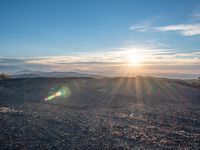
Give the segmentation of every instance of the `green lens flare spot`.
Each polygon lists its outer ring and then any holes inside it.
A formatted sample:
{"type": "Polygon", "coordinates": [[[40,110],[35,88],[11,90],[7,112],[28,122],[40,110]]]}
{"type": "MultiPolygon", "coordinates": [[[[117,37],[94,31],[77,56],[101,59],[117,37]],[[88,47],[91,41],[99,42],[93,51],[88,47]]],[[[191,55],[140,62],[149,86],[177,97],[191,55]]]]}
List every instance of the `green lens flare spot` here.
{"type": "Polygon", "coordinates": [[[49,101],[55,98],[65,98],[69,97],[71,93],[70,89],[66,86],[61,87],[58,91],[54,91],[53,93],[52,88],[50,92],[51,94],[43,100],[48,101],[49,101]]]}
{"type": "Polygon", "coordinates": [[[60,90],[62,96],[64,97],[68,97],[71,93],[69,88],[67,87],[62,87],[60,90]]]}

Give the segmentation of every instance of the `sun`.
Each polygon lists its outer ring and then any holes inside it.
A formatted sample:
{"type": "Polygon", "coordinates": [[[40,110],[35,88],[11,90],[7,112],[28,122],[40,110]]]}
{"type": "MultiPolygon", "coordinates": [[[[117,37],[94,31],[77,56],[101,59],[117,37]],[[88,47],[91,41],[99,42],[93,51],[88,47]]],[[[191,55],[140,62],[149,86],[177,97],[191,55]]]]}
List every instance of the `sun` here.
{"type": "Polygon", "coordinates": [[[144,59],[144,57],[140,55],[136,54],[132,54],[128,56],[127,57],[128,61],[131,65],[138,66],[139,66],[144,59]]]}

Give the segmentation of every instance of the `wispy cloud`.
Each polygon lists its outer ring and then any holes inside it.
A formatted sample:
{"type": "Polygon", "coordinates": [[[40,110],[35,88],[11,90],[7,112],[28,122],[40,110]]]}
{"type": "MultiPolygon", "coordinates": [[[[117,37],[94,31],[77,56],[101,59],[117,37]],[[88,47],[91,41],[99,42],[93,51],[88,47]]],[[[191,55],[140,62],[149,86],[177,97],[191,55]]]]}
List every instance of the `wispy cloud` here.
{"type": "Polygon", "coordinates": [[[50,64],[60,64],[85,63],[89,64],[90,63],[122,63],[120,64],[126,63],[128,62],[127,57],[130,55],[142,55],[144,58],[151,57],[154,55],[172,54],[168,51],[168,47],[165,44],[157,43],[157,45],[154,43],[152,43],[147,46],[131,45],[121,48],[117,48],[112,50],[106,51],[102,51],[86,53],[74,54],[62,56],[54,56],[38,57],[26,60],[26,63],[31,64],[45,64],[43,65],[50,64]]]}
{"type": "Polygon", "coordinates": [[[135,30],[139,32],[152,31],[160,32],[175,31],[184,36],[189,36],[200,35],[200,23],[195,23],[197,24],[181,24],[169,25],[157,27],[153,27],[152,25],[152,27],[145,25],[138,25],[132,26],[131,25],[130,30],[135,30]]]}
{"type": "Polygon", "coordinates": [[[200,51],[196,50],[197,51],[189,51],[181,52],[180,50],[170,49],[168,45],[158,43],[156,44],[158,45],[154,44],[148,46],[144,46],[132,45],[122,48],[118,48],[108,51],[100,52],[93,52],[67,55],[57,56],[48,56],[18,59],[0,58],[1,64],[2,65],[6,66],[7,65],[21,65],[19,66],[28,65],[46,65],[44,66],[52,65],[81,64],[94,64],[92,65],[101,64],[125,64],[129,63],[127,58],[131,55],[139,55],[143,57],[144,58],[142,62],[141,61],[141,65],[163,65],[167,64],[176,65],[174,64],[189,65],[200,64],[200,51]]]}
{"type": "Polygon", "coordinates": [[[196,19],[200,19],[200,12],[195,12],[197,13],[193,13],[192,16],[193,17],[196,19]]]}
{"type": "Polygon", "coordinates": [[[162,18],[159,16],[155,16],[157,17],[153,17],[147,20],[140,21],[140,22],[136,24],[131,26],[129,29],[132,30],[137,30],[139,32],[145,32],[149,30],[151,30],[152,26],[154,23],[155,22],[160,20],[162,18]]]}
{"type": "Polygon", "coordinates": [[[175,25],[171,25],[158,27],[151,28],[157,31],[177,31],[184,36],[189,36],[200,35],[200,24],[179,24],[175,25]]]}
{"type": "Polygon", "coordinates": [[[193,11],[191,17],[193,21],[200,21],[200,5],[198,5],[193,11]]]}
{"type": "Polygon", "coordinates": [[[136,30],[140,32],[144,32],[149,30],[150,29],[151,29],[149,25],[134,25],[130,27],[130,30],[136,30]]]}
{"type": "Polygon", "coordinates": [[[165,66],[169,66],[177,68],[177,70],[181,67],[185,67],[190,66],[191,70],[193,68],[198,68],[200,63],[200,51],[186,52],[179,53],[173,52],[169,52],[169,50],[165,49],[156,49],[152,48],[146,49],[148,48],[142,48],[131,47],[127,48],[122,49],[124,50],[118,51],[109,51],[111,52],[85,54],[66,56],[54,56],[44,57],[29,59],[25,61],[26,64],[42,66],[48,66],[55,71],[62,70],[68,70],[72,69],[80,70],[97,72],[107,70],[113,71],[118,69],[116,68],[125,68],[129,66],[130,66],[130,62],[128,62],[128,56],[133,55],[141,55],[143,58],[143,60],[139,66],[145,68],[145,70],[150,70],[153,66],[155,69],[156,65],[159,69],[157,71],[165,69],[165,66]]]}
{"type": "Polygon", "coordinates": [[[189,18],[185,21],[188,23],[173,24],[161,25],[162,26],[157,25],[158,21],[160,21],[161,18],[153,19],[149,19],[145,21],[141,22],[140,22],[129,27],[130,30],[132,30],[140,32],[149,32],[147,31],[156,32],[174,32],[179,34],[183,36],[191,36],[200,35],[200,13],[199,9],[200,7],[197,7],[197,9],[194,9],[192,13],[187,17],[189,18]]]}

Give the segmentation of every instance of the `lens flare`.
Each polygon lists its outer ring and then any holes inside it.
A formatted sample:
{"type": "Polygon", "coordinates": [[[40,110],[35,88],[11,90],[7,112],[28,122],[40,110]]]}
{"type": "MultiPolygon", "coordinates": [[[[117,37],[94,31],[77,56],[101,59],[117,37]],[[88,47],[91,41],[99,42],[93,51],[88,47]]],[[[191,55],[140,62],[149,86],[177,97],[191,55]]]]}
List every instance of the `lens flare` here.
{"type": "Polygon", "coordinates": [[[71,93],[69,88],[67,87],[61,87],[58,91],[53,93],[54,94],[51,94],[43,100],[48,101],[49,101],[55,98],[62,97],[60,98],[64,98],[69,97],[69,96],[71,93]]]}

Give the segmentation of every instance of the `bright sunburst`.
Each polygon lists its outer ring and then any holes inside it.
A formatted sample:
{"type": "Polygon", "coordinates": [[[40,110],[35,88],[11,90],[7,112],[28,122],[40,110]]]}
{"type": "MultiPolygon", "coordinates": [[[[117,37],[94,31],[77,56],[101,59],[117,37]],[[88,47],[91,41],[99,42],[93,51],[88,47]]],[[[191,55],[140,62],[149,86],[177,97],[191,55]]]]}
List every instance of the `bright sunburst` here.
{"type": "Polygon", "coordinates": [[[144,59],[144,57],[140,55],[136,54],[132,54],[128,56],[127,55],[128,62],[132,65],[137,66],[141,64],[141,63],[144,59]]]}

